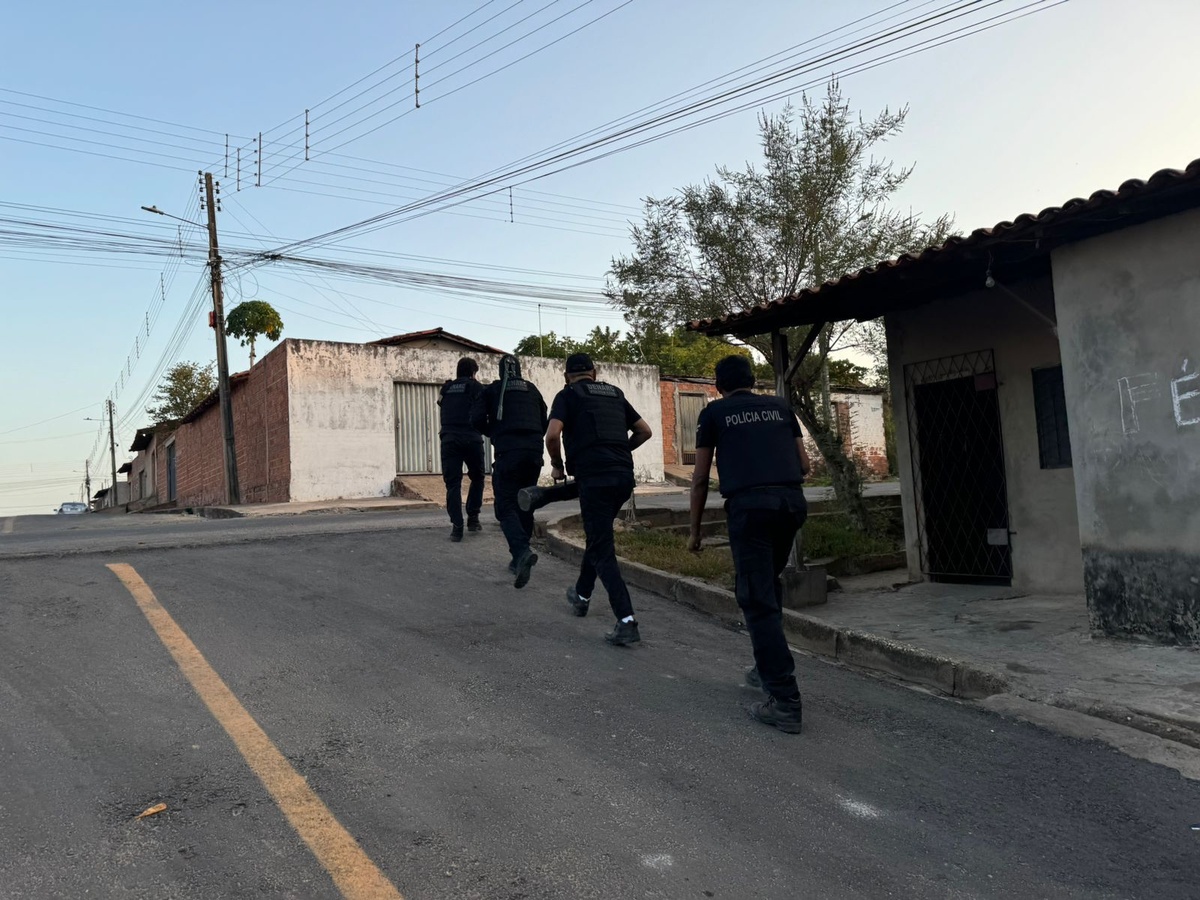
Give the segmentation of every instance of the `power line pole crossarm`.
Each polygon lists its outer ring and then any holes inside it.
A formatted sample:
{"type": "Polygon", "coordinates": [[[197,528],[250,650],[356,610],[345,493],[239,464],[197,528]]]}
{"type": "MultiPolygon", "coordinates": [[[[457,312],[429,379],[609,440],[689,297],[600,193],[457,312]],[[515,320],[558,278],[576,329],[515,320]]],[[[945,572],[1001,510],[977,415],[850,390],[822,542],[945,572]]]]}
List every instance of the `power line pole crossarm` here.
{"type": "Polygon", "coordinates": [[[218,374],[218,393],[222,426],[226,488],[226,502],[230,505],[240,505],[240,498],[234,436],[234,427],[226,346],[225,323],[223,305],[223,289],[217,233],[215,192],[212,173],[203,173],[209,236],[209,259],[213,304],[213,327],[215,331],[218,374]]]}

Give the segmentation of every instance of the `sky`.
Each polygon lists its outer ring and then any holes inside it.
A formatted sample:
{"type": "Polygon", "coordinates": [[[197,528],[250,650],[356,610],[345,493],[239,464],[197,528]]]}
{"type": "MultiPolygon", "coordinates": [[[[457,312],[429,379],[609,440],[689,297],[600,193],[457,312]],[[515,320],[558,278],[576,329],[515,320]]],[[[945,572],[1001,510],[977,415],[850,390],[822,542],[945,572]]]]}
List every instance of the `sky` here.
{"type": "MultiPolygon", "coordinates": [[[[739,168],[759,157],[756,119],[836,75],[849,102],[866,115],[908,105],[906,128],[880,151],[915,170],[896,202],[930,218],[947,211],[966,232],[1200,158],[1200,87],[1191,68],[1200,7],[1194,0],[981,0],[974,2],[767,0],[504,0],[425,3],[209,0],[203,7],[136,0],[107,4],[17,4],[7,11],[0,74],[0,516],[44,513],[81,496],[85,459],[94,463],[93,490],[111,476],[103,409],[115,399],[118,465],[123,461],[161,372],[176,360],[212,360],[201,229],[140,210],[149,205],[192,223],[200,220],[197,171],[210,170],[221,184],[218,230],[225,259],[328,233],[489,173],[498,175],[487,197],[294,250],[302,255],[387,267],[393,275],[265,265],[228,268],[226,308],[246,299],[263,299],[281,311],[285,337],[355,341],[439,326],[506,349],[539,330],[580,337],[597,325],[621,328],[621,317],[595,299],[613,257],[626,252],[642,201],[703,180],[720,164],[739,168]],[[518,176],[510,165],[558,145],[578,147],[587,133],[756,62],[778,72],[790,59],[808,65],[767,92],[746,94],[738,113],[560,172],[552,165],[518,176]],[[998,16],[1028,16],[858,72],[884,50],[849,56],[832,51],[939,12],[945,16],[923,38],[998,16]],[[486,295],[412,282],[414,272],[490,280],[486,295]],[[96,252],[99,235],[48,245],[46,225],[106,231],[107,252],[96,252]],[[420,109],[414,105],[414,52],[420,42],[420,109]],[[39,235],[33,243],[4,238],[9,231],[39,235]]],[[[231,341],[230,370],[245,369],[249,351],[231,341]]]]}

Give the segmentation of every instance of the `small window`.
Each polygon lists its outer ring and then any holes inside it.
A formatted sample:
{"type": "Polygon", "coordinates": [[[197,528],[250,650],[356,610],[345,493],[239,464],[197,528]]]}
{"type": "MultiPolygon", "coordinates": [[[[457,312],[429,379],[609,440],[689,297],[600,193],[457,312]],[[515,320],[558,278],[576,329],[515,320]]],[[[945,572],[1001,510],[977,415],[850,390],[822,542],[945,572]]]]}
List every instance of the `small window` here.
{"type": "Polygon", "coordinates": [[[1037,369],[1032,371],[1034,400],[1041,469],[1070,468],[1072,464],[1062,370],[1061,366],[1037,369]]]}

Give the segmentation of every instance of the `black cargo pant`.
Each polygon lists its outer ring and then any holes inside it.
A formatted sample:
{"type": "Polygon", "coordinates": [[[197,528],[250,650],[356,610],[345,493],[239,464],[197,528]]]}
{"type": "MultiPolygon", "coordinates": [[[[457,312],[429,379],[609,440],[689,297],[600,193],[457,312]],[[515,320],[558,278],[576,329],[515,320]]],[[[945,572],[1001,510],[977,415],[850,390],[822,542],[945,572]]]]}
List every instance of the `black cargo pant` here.
{"type": "Polygon", "coordinates": [[[728,499],[726,505],[729,538],[735,569],[735,594],[751,639],[755,663],[765,688],[773,697],[789,699],[798,694],[793,659],[785,637],[782,621],[783,592],[780,576],[787,564],[796,535],[806,518],[807,507],[802,488],[770,487],[746,490],[728,499]]]}
{"type": "Polygon", "coordinates": [[[482,438],[477,436],[447,434],[441,437],[441,455],[443,479],[446,486],[446,509],[453,526],[463,527],[462,494],[463,467],[465,463],[470,481],[466,506],[467,516],[478,516],[482,506],[484,487],[484,463],[482,438]]]}
{"type": "Polygon", "coordinates": [[[498,453],[492,468],[492,480],[494,496],[494,512],[506,539],[514,564],[529,548],[534,528],[534,513],[521,511],[517,497],[520,490],[537,484],[543,464],[543,458],[540,450],[528,449],[508,449],[498,453]]]}
{"type": "Polygon", "coordinates": [[[607,476],[597,479],[577,478],[579,501],[586,542],[585,552],[575,590],[581,597],[590,598],[598,576],[605,588],[613,611],[618,620],[633,615],[630,594],[621,574],[616,556],[613,523],[623,505],[629,500],[634,488],[634,481],[631,473],[628,478],[621,476],[607,476]]]}

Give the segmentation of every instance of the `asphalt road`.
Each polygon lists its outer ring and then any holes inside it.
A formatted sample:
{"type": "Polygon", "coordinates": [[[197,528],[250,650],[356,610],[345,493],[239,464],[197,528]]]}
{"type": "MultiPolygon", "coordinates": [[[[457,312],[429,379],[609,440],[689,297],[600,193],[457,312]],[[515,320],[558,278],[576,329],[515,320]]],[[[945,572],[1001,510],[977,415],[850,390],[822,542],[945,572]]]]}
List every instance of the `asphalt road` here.
{"type": "Polygon", "coordinates": [[[573,573],[544,557],[525,591],[510,588],[498,528],[450,545],[439,513],[380,519],[366,513],[322,525],[314,520],[138,523],[92,516],[81,529],[20,519],[0,543],[24,539],[46,553],[90,548],[99,552],[0,559],[0,898],[337,898],[371,867],[409,900],[432,898],[1196,898],[1200,862],[1200,784],[1097,744],[1077,741],[802,656],[798,661],[806,705],[805,733],[787,736],[753,722],[745,711],[755,696],[739,685],[748,639],[666,601],[635,592],[644,642],[621,650],[600,640],[609,623],[598,597],[589,619],[572,618],[561,596],[573,573]],[[312,849],[339,827],[356,839],[361,856],[341,862],[342,891],[312,849]],[[138,600],[106,565],[130,564],[192,644],[172,636],[150,601],[138,600]],[[263,730],[263,741],[236,743],[217,721],[231,716],[222,685],[263,730]],[[277,802],[250,766],[300,776],[277,802]],[[336,821],[296,812],[311,795],[336,821]],[[135,814],[161,801],[168,810],[140,821],[135,814]]]}

